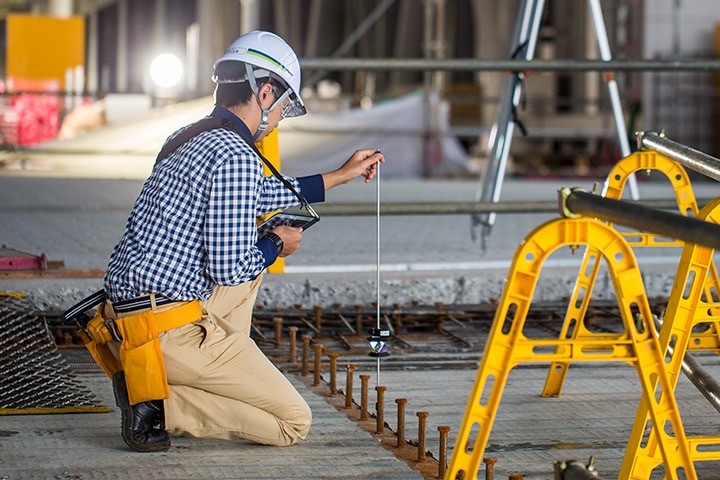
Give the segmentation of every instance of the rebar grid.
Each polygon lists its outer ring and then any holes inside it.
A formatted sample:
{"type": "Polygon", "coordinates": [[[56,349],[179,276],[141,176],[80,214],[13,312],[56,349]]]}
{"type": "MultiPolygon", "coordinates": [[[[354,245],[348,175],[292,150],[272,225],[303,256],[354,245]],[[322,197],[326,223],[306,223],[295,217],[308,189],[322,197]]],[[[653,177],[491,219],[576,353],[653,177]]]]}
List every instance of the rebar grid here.
{"type": "Polygon", "coordinates": [[[84,406],[86,411],[92,411],[93,406],[107,412],[106,407],[100,407],[96,398],[78,379],[59,352],[51,337],[48,327],[41,317],[36,314],[37,310],[29,299],[6,296],[0,296],[0,414],[25,413],[33,413],[28,409],[51,409],[41,413],[51,413],[53,409],[64,409],[84,406]]]}

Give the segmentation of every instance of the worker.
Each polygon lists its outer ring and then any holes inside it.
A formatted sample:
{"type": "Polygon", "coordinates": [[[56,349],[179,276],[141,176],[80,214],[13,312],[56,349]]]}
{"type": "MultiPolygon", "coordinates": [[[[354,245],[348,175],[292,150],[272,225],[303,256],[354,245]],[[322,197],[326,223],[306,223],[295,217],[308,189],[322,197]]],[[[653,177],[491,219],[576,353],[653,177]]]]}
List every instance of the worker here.
{"type": "Polygon", "coordinates": [[[104,282],[107,299],[102,307],[102,326],[111,332],[121,366],[111,371],[115,398],[122,415],[122,439],[135,451],[163,451],[170,447],[170,436],[208,437],[224,439],[246,439],[260,444],[287,446],[305,438],[311,425],[311,410],[299,393],[250,338],[251,315],[264,270],[279,257],[285,257],[299,250],[303,229],[280,225],[268,235],[258,239],[256,217],[295,205],[324,201],[325,191],[360,177],[370,182],[384,158],[375,148],[355,151],[340,167],[327,173],[304,177],[264,176],[262,159],[253,143],[263,140],[283,118],[303,115],[307,112],[300,95],[301,78],[298,58],[292,48],[276,34],[258,30],[240,36],[214,64],[215,106],[209,118],[218,122],[213,129],[185,127],[169,137],[170,151],[161,154],[137,199],[121,239],[112,252],[104,282]]]}

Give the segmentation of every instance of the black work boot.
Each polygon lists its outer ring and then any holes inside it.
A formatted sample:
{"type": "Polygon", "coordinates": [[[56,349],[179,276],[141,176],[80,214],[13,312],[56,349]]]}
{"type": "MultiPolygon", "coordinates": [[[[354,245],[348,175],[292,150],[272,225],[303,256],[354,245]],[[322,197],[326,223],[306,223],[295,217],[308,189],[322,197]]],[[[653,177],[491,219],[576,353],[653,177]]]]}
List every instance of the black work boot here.
{"type": "Polygon", "coordinates": [[[127,388],[123,371],[118,371],[113,377],[113,387],[116,403],[121,410],[122,422],[122,437],[125,443],[133,450],[141,452],[155,452],[167,450],[171,445],[169,435],[164,430],[157,428],[164,421],[164,417],[161,400],[142,402],[135,405],[130,405],[128,397],[127,388]]]}

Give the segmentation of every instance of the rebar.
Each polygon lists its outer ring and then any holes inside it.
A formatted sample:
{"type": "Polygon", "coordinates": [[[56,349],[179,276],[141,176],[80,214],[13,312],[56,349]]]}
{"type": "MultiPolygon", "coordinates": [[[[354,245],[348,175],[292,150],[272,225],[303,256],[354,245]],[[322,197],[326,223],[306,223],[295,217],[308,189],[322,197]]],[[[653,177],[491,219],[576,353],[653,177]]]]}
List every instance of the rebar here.
{"type": "Polygon", "coordinates": [[[498,460],[494,457],[486,457],[482,460],[485,464],[485,480],[494,480],[494,474],[495,466],[498,460]]]}
{"type": "Polygon", "coordinates": [[[366,421],[368,418],[368,387],[371,376],[366,374],[361,374],[359,377],[361,381],[361,404],[360,421],[366,421]]]}
{"type": "Polygon", "coordinates": [[[314,313],[314,320],[316,332],[316,338],[319,339],[321,338],[322,313],[322,306],[316,305],[313,307],[314,313]]]}
{"type": "Polygon", "coordinates": [[[336,396],[337,392],[337,373],[336,375],[337,359],[339,354],[335,352],[330,352],[328,355],[330,362],[330,397],[336,396]]]}
{"type": "Polygon", "coordinates": [[[313,386],[319,386],[321,383],[321,365],[323,346],[322,344],[315,344],[314,348],[315,352],[314,365],[314,379],[313,386]]]}
{"type": "Polygon", "coordinates": [[[448,438],[451,427],[449,426],[438,426],[439,436],[439,457],[438,474],[438,478],[444,478],[447,469],[448,463],[448,438]]]}
{"type": "Polygon", "coordinates": [[[275,349],[279,349],[281,347],[282,337],[282,329],[283,319],[277,316],[274,320],[275,344],[275,349]]]}
{"type": "Polygon", "coordinates": [[[418,420],[418,443],[417,462],[420,463],[425,461],[426,453],[426,427],[427,417],[429,416],[429,412],[421,411],[416,413],[418,420]]]}
{"type": "Polygon", "coordinates": [[[302,359],[301,374],[302,377],[308,376],[309,372],[309,349],[311,337],[308,335],[302,335],[303,347],[302,359]]]}
{"type": "Polygon", "coordinates": [[[289,332],[289,354],[288,363],[295,365],[297,362],[297,357],[296,353],[297,345],[297,335],[298,327],[292,326],[288,328],[289,332]]]}
{"type": "Polygon", "coordinates": [[[353,387],[355,364],[346,364],[346,380],[345,403],[345,408],[348,409],[352,408],[353,400],[353,387]]]}
{"type": "Polygon", "coordinates": [[[408,400],[404,398],[397,398],[395,401],[397,405],[397,442],[396,447],[402,447],[405,443],[405,411],[408,400]]]}
{"type": "Polygon", "coordinates": [[[376,434],[380,435],[384,433],[384,395],[387,388],[388,387],[379,385],[375,387],[377,397],[376,404],[376,434]]]}

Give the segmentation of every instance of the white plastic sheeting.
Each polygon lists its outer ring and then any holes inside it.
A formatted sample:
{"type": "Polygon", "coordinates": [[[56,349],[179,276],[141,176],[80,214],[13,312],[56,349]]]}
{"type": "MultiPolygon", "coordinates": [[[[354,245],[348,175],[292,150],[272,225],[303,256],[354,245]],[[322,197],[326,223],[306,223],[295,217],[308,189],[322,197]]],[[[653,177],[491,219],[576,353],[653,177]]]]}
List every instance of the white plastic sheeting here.
{"type": "Polygon", "coordinates": [[[458,140],[449,134],[448,104],[435,101],[427,102],[421,92],[377,104],[367,109],[353,109],[331,113],[309,113],[305,116],[283,120],[280,126],[279,141],[283,173],[290,175],[303,175],[335,169],[357,149],[380,149],[387,160],[382,172],[383,176],[395,178],[418,178],[425,174],[436,175],[452,175],[468,171],[467,154],[458,140]],[[426,107],[433,114],[430,121],[426,120],[426,107]],[[430,129],[426,122],[437,126],[430,129]]]}
{"type": "MultiPolygon", "coordinates": [[[[381,149],[387,161],[383,168],[383,176],[390,178],[420,178],[425,173],[436,175],[456,174],[467,170],[467,156],[459,142],[448,134],[448,108],[442,103],[435,103],[433,123],[439,126],[432,130],[437,135],[425,135],[431,131],[425,127],[424,96],[419,93],[378,104],[368,109],[353,109],[332,113],[309,113],[302,117],[283,120],[280,126],[279,135],[282,172],[289,175],[305,175],[330,171],[338,167],[357,149],[381,149]]],[[[208,97],[154,111],[140,120],[116,125],[102,125],[74,138],[51,141],[22,152],[19,159],[15,152],[0,158],[0,169],[40,170],[49,175],[113,178],[145,178],[149,174],[157,154],[168,135],[180,127],[200,119],[212,112],[212,99],[208,97]]]]}

